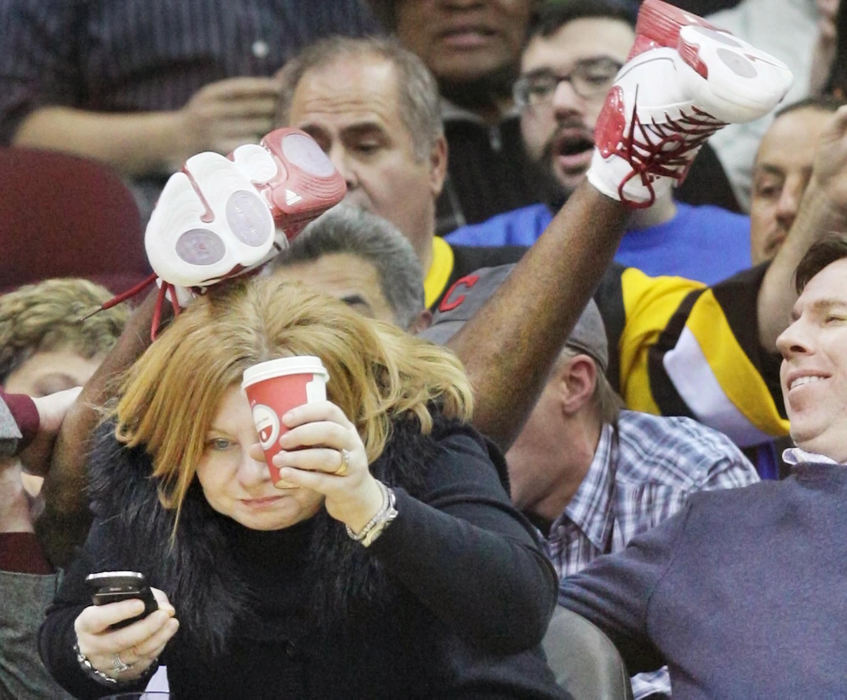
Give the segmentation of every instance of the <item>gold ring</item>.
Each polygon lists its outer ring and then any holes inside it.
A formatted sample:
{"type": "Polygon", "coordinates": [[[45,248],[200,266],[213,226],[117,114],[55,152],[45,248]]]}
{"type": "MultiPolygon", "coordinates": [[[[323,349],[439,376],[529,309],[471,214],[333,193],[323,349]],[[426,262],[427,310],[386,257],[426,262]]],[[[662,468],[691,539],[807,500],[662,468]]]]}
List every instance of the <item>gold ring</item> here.
{"type": "Polygon", "coordinates": [[[350,452],[344,448],[339,451],[341,460],[338,468],[331,474],[338,476],[343,476],[348,472],[349,464],[350,452]]]}

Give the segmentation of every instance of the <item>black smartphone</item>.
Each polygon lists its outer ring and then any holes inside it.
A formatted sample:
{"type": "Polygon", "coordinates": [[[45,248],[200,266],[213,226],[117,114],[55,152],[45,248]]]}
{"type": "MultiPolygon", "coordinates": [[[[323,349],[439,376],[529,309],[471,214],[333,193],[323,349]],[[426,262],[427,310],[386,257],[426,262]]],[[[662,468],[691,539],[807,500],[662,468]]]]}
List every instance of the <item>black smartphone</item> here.
{"type": "Polygon", "coordinates": [[[139,615],[112,625],[113,629],[122,628],[143,618],[158,609],[158,604],[142,573],[131,571],[107,571],[89,574],[85,580],[92,592],[92,601],[95,606],[135,598],[142,600],[145,606],[144,612],[139,615]]]}

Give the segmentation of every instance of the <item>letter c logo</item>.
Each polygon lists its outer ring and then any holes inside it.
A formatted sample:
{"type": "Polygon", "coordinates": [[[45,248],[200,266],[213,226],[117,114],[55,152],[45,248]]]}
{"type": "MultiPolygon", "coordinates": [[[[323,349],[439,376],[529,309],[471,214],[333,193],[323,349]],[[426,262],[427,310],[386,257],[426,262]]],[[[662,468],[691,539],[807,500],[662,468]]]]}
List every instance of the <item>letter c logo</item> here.
{"type": "Polygon", "coordinates": [[[479,280],[479,275],[471,274],[457,280],[450,288],[443,298],[441,303],[437,309],[441,312],[446,312],[454,309],[463,303],[466,298],[464,294],[460,294],[456,299],[451,301],[452,294],[461,286],[465,287],[468,289],[472,288],[479,280]]]}

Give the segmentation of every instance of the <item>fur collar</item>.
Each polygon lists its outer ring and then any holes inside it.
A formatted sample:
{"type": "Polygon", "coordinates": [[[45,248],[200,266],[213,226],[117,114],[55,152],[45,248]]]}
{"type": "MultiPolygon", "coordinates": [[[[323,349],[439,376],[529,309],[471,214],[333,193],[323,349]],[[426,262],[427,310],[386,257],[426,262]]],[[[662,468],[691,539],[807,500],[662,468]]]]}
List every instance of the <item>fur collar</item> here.
{"type": "MultiPolygon", "coordinates": [[[[94,552],[97,569],[130,568],[143,572],[156,585],[166,591],[180,613],[181,633],[187,643],[213,656],[225,651],[234,622],[251,618],[247,599],[248,583],[240,579],[232,560],[226,527],[233,522],[216,514],[207,503],[196,481],[185,500],[175,538],[171,546],[173,512],[161,507],[151,474],[151,460],[142,448],[127,449],[116,440],[112,422],[100,427],[90,466],[90,494],[95,515],[108,526],[111,546],[108,552],[94,552]]],[[[388,604],[395,596],[378,564],[347,536],[343,527],[322,509],[315,517],[310,579],[320,584],[313,587],[311,610],[321,611],[316,627],[337,633],[346,620],[357,619],[356,609],[388,604]]],[[[421,435],[416,420],[396,421],[392,436],[382,456],[371,465],[373,475],[389,485],[402,487],[413,496],[421,492],[427,468],[440,448],[437,439],[453,431],[477,434],[470,428],[437,416],[431,436],[421,435]]],[[[501,457],[494,460],[505,479],[505,465],[501,457]]]]}

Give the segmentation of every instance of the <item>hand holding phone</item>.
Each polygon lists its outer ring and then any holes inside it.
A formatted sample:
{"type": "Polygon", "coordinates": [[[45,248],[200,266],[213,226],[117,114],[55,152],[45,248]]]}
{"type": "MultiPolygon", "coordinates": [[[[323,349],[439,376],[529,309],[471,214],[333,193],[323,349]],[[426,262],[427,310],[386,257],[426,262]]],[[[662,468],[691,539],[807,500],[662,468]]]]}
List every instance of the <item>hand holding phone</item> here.
{"type": "Polygon", "coordinates": [[[92,601],[94,605],[102,605],[129,599],[141,599],[145,606],[144,610],[141,614],[112,625],[112,629],[118,629],[129,625],[143,618],[158,609],[158,604],[142,573],[131,571],[107,571],[89,574],[85,580],[92,592],[92,601]]]}

